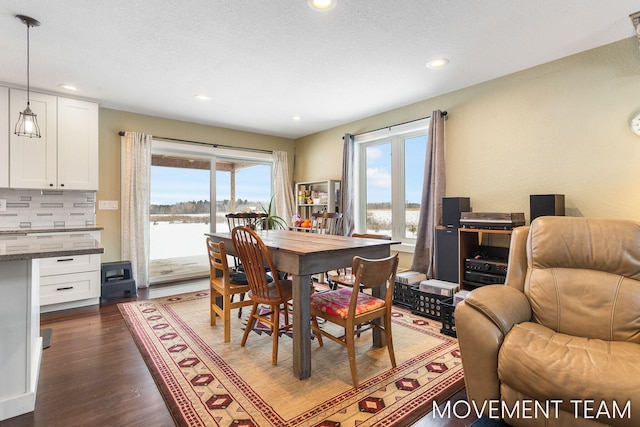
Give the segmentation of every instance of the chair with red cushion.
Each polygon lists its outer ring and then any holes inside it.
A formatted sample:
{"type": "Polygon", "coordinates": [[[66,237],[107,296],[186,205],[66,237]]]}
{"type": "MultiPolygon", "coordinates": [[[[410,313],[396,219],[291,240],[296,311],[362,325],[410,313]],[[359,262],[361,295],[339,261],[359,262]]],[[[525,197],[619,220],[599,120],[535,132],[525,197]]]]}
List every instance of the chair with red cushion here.
{"type": "Polygon", "coordinates": [[[355,276],[354,282],[361,286],[345,287],[334,290],[312,294],[310,298],[310,305],[312,321],[312,329],[318,338],[319,345],[323,346],[322,337],[326,337],[346,347],[350,365],[352,379],[354,387],[358,388],[358,381],[355,354],[355,336],[374,327],[380,329],[385,335],[390,359],[392,366],[396,366],[391,329],[391,313],[393,290],[398,262],[398,254],[382,259],[367,259],[356,256],[353,260],[353,272],[355,276]],[[344,335],[338,337],[318,327],[318,316],[344,328],[344,335]],[[380,295],[385,295],[384,299],[360,291],[361,287],[370,288],[374,291],[378,290],[380,295]],[[375,320],[382,319],[382,325],[375,320]]]}

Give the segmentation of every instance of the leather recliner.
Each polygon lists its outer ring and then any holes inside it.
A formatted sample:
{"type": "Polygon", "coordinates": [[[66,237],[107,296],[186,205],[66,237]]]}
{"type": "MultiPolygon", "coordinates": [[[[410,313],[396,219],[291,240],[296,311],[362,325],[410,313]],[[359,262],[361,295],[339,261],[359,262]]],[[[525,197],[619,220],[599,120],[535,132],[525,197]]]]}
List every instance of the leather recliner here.
{"type": "Polygon", "coordinates": [[[624,220],[560,217],[538,217],[530,226],[517,228],[512,232],[506,284],[477,287],[455,310],[456,326],[464,370],[469,406],[491,418],[502,418],[512,426],[640,426],[640,223],[624,220]]]}

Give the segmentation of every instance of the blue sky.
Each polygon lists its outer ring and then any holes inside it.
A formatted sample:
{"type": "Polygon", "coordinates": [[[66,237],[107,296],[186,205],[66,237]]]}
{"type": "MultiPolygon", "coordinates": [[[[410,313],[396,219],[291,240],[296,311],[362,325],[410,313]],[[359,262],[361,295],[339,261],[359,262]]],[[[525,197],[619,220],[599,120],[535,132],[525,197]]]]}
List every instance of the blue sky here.
{"type": "MultiPolygon", "coordinates": [[[[209,170],[204,170],[152,166],[151,171],[151,204],[172,204],[178,202],[205,200],[209,200],[209,170]]],[[[239,170],[236,174],[236,198],[247,199],[251,201],[260,201],[268,203],[271,189],[270,166],[264,165],[256,165],[251,167],[239,170]]],[[[218,172],[216,180],[217,192],[216,196],[218,200],[230,199],[230,174],[226,172],[218,172]]]]}
{"type": "MultiPolygon", "coordinates": [[[[387,143],[368,147],[367,152],[367,202],[390,202],[391,194],[391,144],[387,143]]],[[[419,137],[408,139],[405,145],[405,187],[406,201],[411,202],[420,203],[421,199],[424,165],[426,154],[427,136],[419,137]]]]}

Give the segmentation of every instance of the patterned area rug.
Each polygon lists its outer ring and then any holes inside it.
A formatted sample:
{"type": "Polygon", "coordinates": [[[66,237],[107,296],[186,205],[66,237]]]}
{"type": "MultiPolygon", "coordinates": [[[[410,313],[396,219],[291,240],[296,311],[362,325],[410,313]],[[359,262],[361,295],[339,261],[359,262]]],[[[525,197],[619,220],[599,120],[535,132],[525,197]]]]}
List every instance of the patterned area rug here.
{"type": "MultiPolygon", "coordinates": [[[[183,426],[408,426],[431,411],[434,401],[442,402],[464,387],[462,366],[457,341],[439,333],[441,323],[412,315],[409,311],[394,307],[393,335],[397,367],[392,370],[386,347],[380,349],[371,347],[371,332],[365,333],[359,338],[356,357],[361,387],[355,389],[352,385],[346,349],[327,339],[321,348],[312,340],[312,377],[299,381],[292,373],[292,339],[286,335],[280,336],[277,366],[271,366],[271,335],[251,332],[244,348],[239,346],[246,320],[233,318],[231,343],[223,343],[221,321],[215,326],[209,326],[208,292],[198,292],[151,300],[118,304],[119,308],[177,424],[183,426]]],[[[336,327],[327,323],[321,327],[336,327]]],[[[249,307],[242,314],[248,315],[249,307]]]]}

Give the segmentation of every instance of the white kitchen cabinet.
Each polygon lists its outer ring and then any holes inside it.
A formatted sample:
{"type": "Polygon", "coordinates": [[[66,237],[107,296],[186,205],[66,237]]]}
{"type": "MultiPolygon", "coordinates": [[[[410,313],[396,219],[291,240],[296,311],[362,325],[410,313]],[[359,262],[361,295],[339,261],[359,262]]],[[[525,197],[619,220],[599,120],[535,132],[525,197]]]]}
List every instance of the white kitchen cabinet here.
{"type": "MultiPolygon", "coordinates": [[[[39,276],[40,290],[40,312],[47,312],[98,304],[101,292],[101,254],[89,254],[85,255],[66,256],[41,259],[39,276]]],[[[64,238],[81,241],[86,239],[88,233],[95,239],[99,241],[100,232],[96,231],[77,233],[44,233],[36,234],[40,240],[49,238],[57,240],[64,238]]]]}
{"type": "MultiPolygon", "coordinates": [[[[40,294],[41,312],[50,311],[52,304],[56,304],[72,302],[100,297],[100,276],[99,272],[80,272],[72,274],[45,276],[40,276],[40,294]]],[[[56,306],[56,310],[61,309],[56,306]]]]}
{"type": "MultiPolygon", "coordinates": [[[[9,188],[88,190],[98,190],[98,107],[96,103],[40,94],[31,92],[31,110],[36,114],[42,137],[38,138],[21,137],[10,132],[9,188]]],[[[20,111],[24,110],[27,100],[27,95],[25,91],[10,89],[10,116],[18,117],[20,111]]]]}
{"type": "Polygon", "coordinates": [[[74,190],[98,190],[98,107],[97,103],[59,97],[57,106],[58,118],[58,153],[57,180],[59,188],[74,190]]]}
{"type": "Polygon", "coordinates": [[[7,188],[9,185],[9,106],[9,92],[8,88],[0,87],[0,188],[7,188]]]}
{"type": "MultiPolygon", "coordinates": [[[[10,156],[9,169],[9,187],[14,188],[33,188],[37,189],[56,188],[57,158],[57,101],[55,96],[40,94],[31,92],[30,97],[30,108],[36,115],[42,138],[32,138],[16,135],[10,129],[9,137],[10,147],[9,152],[10,156]]],[[[27,91],[10,89],[10,117],[17,122],[19,113],[25,109],[27,104],[27,91]]]]}

